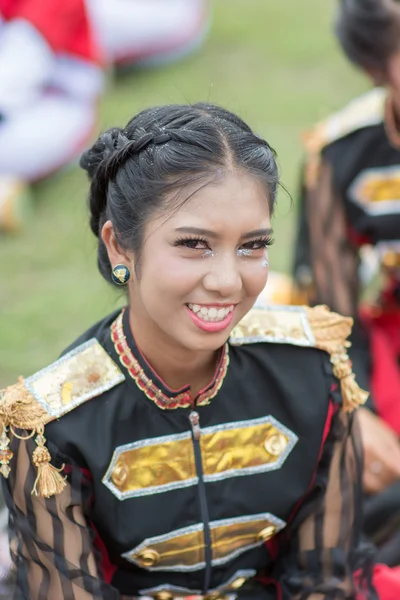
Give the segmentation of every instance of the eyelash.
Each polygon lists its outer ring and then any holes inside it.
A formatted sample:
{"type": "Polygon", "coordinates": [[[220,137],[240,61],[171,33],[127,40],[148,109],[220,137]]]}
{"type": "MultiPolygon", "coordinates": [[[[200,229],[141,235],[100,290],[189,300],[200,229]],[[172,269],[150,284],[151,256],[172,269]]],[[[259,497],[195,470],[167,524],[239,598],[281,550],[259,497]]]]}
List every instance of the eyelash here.
{"type": "MultiPolygon", "coordinates": [[[[253,250],[257,250],[266,249],[275,242],[271,235],[266,237],[256,238],[245,243],[241,246],[245,249],[253,250]],[[260,245],[257,248],[249,247],[251,245],[260,245]]],[[[189,244],[197,245],[195,244],[199,243],[207,245],[209,250],[208,240],[204,238],[200,237],[184,237],[176,240],[174,244],[176,246],[182,246],[194,250],[206,250],[203,248],[196,248],[189,244]]]]}

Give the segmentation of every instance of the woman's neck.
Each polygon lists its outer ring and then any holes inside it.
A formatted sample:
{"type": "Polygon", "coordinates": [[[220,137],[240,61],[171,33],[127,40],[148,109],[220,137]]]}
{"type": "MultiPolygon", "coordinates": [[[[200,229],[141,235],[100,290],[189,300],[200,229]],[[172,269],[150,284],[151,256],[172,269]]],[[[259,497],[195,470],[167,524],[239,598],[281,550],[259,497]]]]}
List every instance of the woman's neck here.
{"type": "Polygon", "coordinates": [[[156,373],[171,389],[176,390],[188,385],[190,386],[192,398],[196,396],[212,379],[214,375],[218,358],[219,351],[191,351],[182,347],[172,346],[160,333],[150,326],[142,327],[136,320],[131,310],[129,316],[130,327],[138,347],[156,373]]]}

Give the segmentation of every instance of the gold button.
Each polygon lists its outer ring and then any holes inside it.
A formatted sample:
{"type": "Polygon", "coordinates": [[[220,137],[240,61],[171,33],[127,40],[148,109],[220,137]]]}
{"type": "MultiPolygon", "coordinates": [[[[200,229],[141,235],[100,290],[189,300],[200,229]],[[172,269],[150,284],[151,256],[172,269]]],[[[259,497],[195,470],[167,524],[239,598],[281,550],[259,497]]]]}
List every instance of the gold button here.
{"type": "Polygon", "coordinates": [[[159,562],[160,556],[158,552],[152,549],[143,549],[136,557],[137,561],[144,567],[148,568],[153,566],[159,562]]]}
{"type": "Polygon", "coordinates": [[[122,461],[117,461],[117,462],[112,472],[111,477],[112,482],[120,489],[122,488],[125,483],[127,479],[129,470],[126,464],[122,461]]]}
{"type": "Polygon", "coordinates": [[[275,456],[280,456],[283,452],[287,446],[288,442],[287,438],[281,433],[277,433],[272,435],[268,437],[264,444],[265,449],[270,455],[275,456]]]}
{"type": "Polygon", "coordinates": [[[276,527],[272,525],[269,525],[262,530],[258,533],[257,538],[260,541],[266,541],[270,539],[275,533],[276,529],[276,527]]]}
{"type": "Polygon", "coordinates": [[[174,595],[167,591],[159,591],[161,592],[157,592],[154,596],[155,600],[172,600],[174,595]]]}
{"type": "Polygon", "coordinates": [[[229,587],[234,590],[238,589],[243,586],[246,581],[246,578],[244,577],[239,577],[232,582],[229,587]]]}

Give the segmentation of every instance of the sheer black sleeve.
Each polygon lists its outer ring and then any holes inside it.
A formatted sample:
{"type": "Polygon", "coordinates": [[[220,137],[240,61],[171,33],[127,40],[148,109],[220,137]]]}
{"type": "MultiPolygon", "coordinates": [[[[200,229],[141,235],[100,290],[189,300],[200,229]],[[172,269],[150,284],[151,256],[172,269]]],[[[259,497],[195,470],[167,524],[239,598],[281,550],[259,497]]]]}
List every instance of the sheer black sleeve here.
{"type": "Polygon", "coordinates": [[[73,465],[67,465],[68,484],[62,493],[47,499],[31,494],[36,475],[31,459],[35,443],[32,439],[25,441],[14,439],[11,446],[14,456],[10,465],[12,469],[8,479],[3,486],[4,493],[9,512],[10,550],[16,573],[16,585],[14,600],[38,600],[62,598],[66,600],[120,600],[120,594],[102,579],[99,556],[93,546],[94,533],[88,523],[92,492],[90,480],[81,469],[73,465]]]}
{"type": "Polygon", "coordinates": [[[303,179],[300,188],[298,230],[294,261],[294,276],[298,286],[311,285],[313,290],[313,303],[318,304],[326,304],[333,310],[347,316],[356,317],[360,291],[358,274],[359,264],[358,248],[349,240],[348,230],[343,199],[335,189],[332,180],[332,168],[328,162],[323,161],[319,169],[317,181],[309,186],[303,179]]]}
{"type": "Polygon", "coordinates": [[[327,437],[311,491],[306,500],[301,506],[288,529],[287,539],[283,541],[276,576],[282,589],[282,597],[294,600],[331,600],[363,598],[363,600],[371,600],[377,598],[372,586],[372,562],[373,552],[370,547],[361,543],[362,511],[361,484],[362,463],[359,434],[356,420],[352,415],[339,411],[333,418],[332,427],[327,437]]]}
{"type": "MultiPolygon", "coordinates": [[[[360,298],[359,257],[358,248],[350,241],[343,199],[334,187],[332,179],[332,167],[327,161],[323,161],[318,170],[318,177],[313,184],[307,184],[304,169],[301,177],[297,234],[293,264],[293,274],[297,286],[308,297],[310,304],[325,304],[332,310],[344,315],[354,317],[354,327],[350,338],[351,346],[349,352],[358,383],[364,389],[370,389],[370,373],[371,369],[368,339],[358,316],[358,306],[360,298]]],[[[373,399],[370,395],[368,402],[368,408],[373,408],[373,399]]]]}

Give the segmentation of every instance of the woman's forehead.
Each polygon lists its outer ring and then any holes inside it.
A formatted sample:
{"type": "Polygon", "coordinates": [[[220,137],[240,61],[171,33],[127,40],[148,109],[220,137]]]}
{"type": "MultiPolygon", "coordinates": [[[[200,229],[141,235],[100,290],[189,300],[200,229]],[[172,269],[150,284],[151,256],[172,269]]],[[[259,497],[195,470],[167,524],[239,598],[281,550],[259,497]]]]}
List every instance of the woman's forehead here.
{"type": "Polygon", "coordinates": [[[253,176],[243,173],[232,172],[223,177],[209,183],[191,194],[190,198],[181,205],[175,208],[165,223],[171,228],[177,228],[190,226],[207,228],[220,226],[224,227],[229,222],[240,221],[252,229],[269,226],[270,218],[268,200],[265,187],[261,181],[253,176]],[[260,221],[264,224],[259,225],[260,221]]]}

